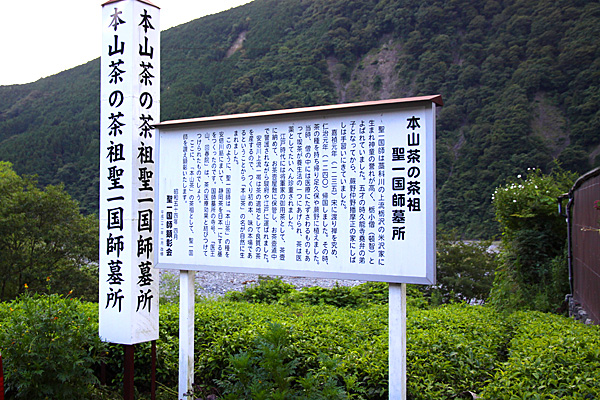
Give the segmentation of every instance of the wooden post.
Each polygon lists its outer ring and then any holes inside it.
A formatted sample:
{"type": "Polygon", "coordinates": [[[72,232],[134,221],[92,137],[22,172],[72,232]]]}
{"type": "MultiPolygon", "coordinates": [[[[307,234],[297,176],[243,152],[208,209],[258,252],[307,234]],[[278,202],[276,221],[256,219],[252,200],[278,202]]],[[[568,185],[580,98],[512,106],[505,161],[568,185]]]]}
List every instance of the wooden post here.
{"type": "Polygon", "coordinates": [[[406,387],[406,283],[396,284],[390,283],[389,286],[389,400],[406,400],[407,396],[406,387]]]}
{"type": "Polygon", "coordinates": [[[0,353],[0,400],[4,400],[4,379],[2,361],[2,357],[0,353]]]}
{"type": "Polygon", "coordinates": [[[151,341],[151,400],[156,400],[156,369],[157,357],[156,340],[151,341]]]}
{"type": "Polygon", "coordinates": [[[180,275],[179,339],[179,400],[185,400],[192,389],[194,378],[194,317],[195,295],[195,271],[181,270],[180,275]]]}
{"type": "Polygon", "coordinates": [[[134,385],[134,345],[123,345],[124,349],[124,388],[124,400],[134,400],[134,392],[135,394],[134,385]]]}
{"type": "Polygon", "coordinates": [[[100,367],[100,378],[99,376],[100,383],[103,387],[104,386],[107,384],[106,381],[106,365],[105,361],[102,361],[100,367]]]}

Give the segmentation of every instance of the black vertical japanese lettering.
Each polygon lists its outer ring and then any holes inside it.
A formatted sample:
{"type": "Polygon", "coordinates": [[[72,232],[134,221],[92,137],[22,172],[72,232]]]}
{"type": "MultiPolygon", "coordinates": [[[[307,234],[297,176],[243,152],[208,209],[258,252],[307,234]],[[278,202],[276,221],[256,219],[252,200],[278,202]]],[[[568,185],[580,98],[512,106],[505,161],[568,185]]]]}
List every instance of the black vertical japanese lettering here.
{"type": "Polygon", "coordinates": [[[122,40],[119,44],[118,35],[114,35],[114,47],[111,45],[109,45],[109,50],[108,55],[111,56],[116,55],[114,54],[119,54],[124,55],[125,44],[122,40]]]}
{"type": "Polygon", "coordinates": [[[111,20],[111,24],[110,22],[109,27],[114,27],[114,31],[117,31],[118,26],[122,24],[123,24],[127,23],[119,17],[123,13],[120,11],[118,11],[118,8],[114,8],[114,14],[110,15],[112,19],[111,20]]]}

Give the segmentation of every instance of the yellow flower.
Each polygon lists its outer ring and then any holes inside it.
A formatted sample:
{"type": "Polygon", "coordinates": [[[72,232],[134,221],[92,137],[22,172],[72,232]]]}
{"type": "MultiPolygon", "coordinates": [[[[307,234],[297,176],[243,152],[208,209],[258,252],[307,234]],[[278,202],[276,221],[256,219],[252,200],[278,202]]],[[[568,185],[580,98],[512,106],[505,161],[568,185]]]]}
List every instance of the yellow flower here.
{"type": "Polygon", "coordinates": [[[28,285],[26,284],[24,284],[25,289],[28,289],[28,285]]]}

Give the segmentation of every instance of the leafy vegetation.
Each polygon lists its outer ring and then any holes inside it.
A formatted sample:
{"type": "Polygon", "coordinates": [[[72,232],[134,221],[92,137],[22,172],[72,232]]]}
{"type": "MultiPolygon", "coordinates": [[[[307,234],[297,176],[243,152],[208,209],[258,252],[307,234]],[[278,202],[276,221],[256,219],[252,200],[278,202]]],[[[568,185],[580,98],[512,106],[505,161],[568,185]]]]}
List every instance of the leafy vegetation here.
{"type": "MultiPolygon", "coordinates": [[[[195,398],[233,398],[388,399],[388,348],[387,305],[372,303],[357,307],[314,306],[299,303],[273,304],[211,300],[197,303],[195,314],[195,398]]],[[[586,326],[564,317],[525,310],[508,315],[489,307],[453,304],[433,308],[408,306],[407,336],[408,397],[416,400],[470,398],[472,393],[487,399],[539,398],[544,399],[565,398],[586,399],[600,397],[600,332],[596,326],[586,326]]],[[[11,303],[0,303],[0,340],[10,398],[73,398],[72,393],[89,398],[118,399],[122,378],[123,346],[101,344],[97,335],[97,305],[54,295],[31,295],[27,293],[11,303]],[[99,386],[92,372],[102,358],[107,362],[108,386],[99,386]]],[[[178,353],[178,304],[164,304],[161,308],[157,375],[160,399],[176,399],[178,353]]],[[[136,345],[136,384],[140,398],[149,398],[150,344],[136,345]]]]}
{"type": "MultiPolygon", "coordinates": [[[[283,282],[280,278],[260,277],[258,284],[250,285],[239,292],[235,291],[227,293],[224,298],[229,301],[255,303],[291,305],[295,304],[333,306],[340,308],[360,308],[375,304],[388,304],[389,293],[388,288],[388,283],[378,282],[368,282],[355,286],[344,286],[337,283],[331,289],[317,286],[303,288],[299,290],[295,290],[293,285],[283,282]]],[[[407,290],[409,294],[408,303],[417,308],[423,308],[427,301],[419,290],[414,285],[409,285],[407,290]]]]}
{"type": "Polygon", "coordinates": [[[0,244],[0,300],[14,299],[17,295],[24,292],[27,286],[31,291],[48,292],[47,277],[52,276],[53,290],[64,293],[74,289],[75,296],[92,300],[97,299],[97,269],[89,265],[98,259],[98,244],[97,240],[98,220],[92,216],[82,216],[76,203],[65,191],[62,186],[48,186],[43,190],[38,187],[36,181],[31,178],[18,176],[7,162],[0,162],[0,244]]]}
{"type": "Polygon", "coordinates": [[[86,398],[92,385],[99,382],[95,374],[94,368],[101,361],[107,345],[102,343],[98,335],[97,306],[57,294],[43,295],[26,292],[14,301],[0,305],[0,348],[4,361],[6,393],[8,398],[23,399],[77,399],[86,398]]]}
{"type": "MultiPolygon", "coordinates": [[[[162,117],[168,119],[439,93],[446,101],[438,116],[438,172],[439,226],[458,228],[457,236],[439,236],[439,284],[427,294],[437,303],[486,298],[495,261],[484,249],[487,244],[458,242],[459,237],[490,237],[502,230],[503,247],[490,298],[491,308],[453,304],[432,308],[418,289],[410,288],[408,332],[409,397],[415,399],[455,399],[473,392],[490,399],[535,398],[599,398],[600,335],[597,327],[577,325],[564,317],[514,309],[556,310],[566,292],[563,260],[566,225],[556,214],[556,197],[569,189],[575,175],[556,168],[580,172],[600,164],[599,49],[600,8],[597,2],[573,0],[488,0],[481,2],[427,0],[417,3],[406,0],[256,0],[250,4],[171,29],[162,36],[162,117]],[[535,166],[528,176],[506,183],[506,179],[535,166]],[[232,44],[243,39],[242,46],[235,51],[232,44]]],[[[0,341],[11,398],[72,398],[74,394],[102,398],[112,395],[122,375],[122,347],[97,343],[97,306],[56,295],[30,294],[55,291],[93,298],[97,285],[95,274],[84,267],[97,257],[95,217],[81,217],[77,207],[90,214],[98,210],[99,60],[84,65],[28,85],[0,87],[0,158],[14,164],[0,162],[0,275],[0,300],[17,299],[0,305],[0,341]],[[106,358],[109,387],[98,387],[93,372],[96,362],[106,358]]],[[[196,308],[196,394],[200,397],[387,399],[387,289],[385,284],[296,290],[274,278],[218,301],[201,301],[196,308]]],[[[178,309],[164,298],[161,310],[158,377],[165,398],[174,398],[178,357],[178,309]]],[[[137,345],[136,385],[145,389],[149,380],[149,344],[137,345]]]]}
{"type": "MultiPolygon", "coordinates": [[[[488,197],[509,177],[534,166],[548,173],[558,159],[566,170],[581,172],[600,164],[597,147],[600,140],[600,86],[599,41],[589,40],[600,35],[600,6],[593,0],[487,0],[482,2],[427,0],[416,3],[408,0],[257,0],[246,5],[173,28],[162,34],[162,119],[169,119],[419,95],[442,94],[445,104],[438,117],[438,179],[439,221],[443,228],[458,228],[463,236],[489,238],[499,232],[488,197]],[[239,49],[232,47],[237,40],[243,42],[239,49]]],[[[11,161],[20,174],[38,174],[41,186],[61,183],[87,213],[97,212],[98,200],[99,59],[32,84],[0,87],[0,159],[11,161]]]]}
{"type": "Polygon", "coordinates": [[[533,170],[525,177],[518,175],[516,180],[510,181],[496,190],[493,199],[496,217],[502,228],[502,252],[491,295],[491,303],[500,309],[507,311],[522,309],[531,309],[543,311],[557,311],[563,303],[565,294],[569,292],[566,264],[566,225],[563,218],[556,211],[557,197],[569,191],[575,180],[576,174],[560,171],[546,175],[538,170],[533,170]]]}
{"type": "Polygon", "coordinates": [[[246,287],[243,291],[239,292],[233,291],[226,294],[226,298],[233,301],[244,301],[252,303],[265,303],[270,304],[278,302],[281,298],[295,290],[294,285],[282,281],[281,279],[261,276],[257,285],[252,284],[246,287]]]}
{"type": "Polygon", "coordinates": [[[515,330],[509,345],[508,359],[497,370],[493,378],[482,392],[482,397],[487,399],[506,398],[533,398],[556,399],[560,398],[579,399],[591,399],[600,397],[600,335],[597,327],[592,328],[578,323],[567,323],[563,317],[537,312],[519,312],[512,315],[509,320],[515,330]]]}
{"type": "MultiPolygon", "coordinates": [[[[409,397],[420,400],[433,399],[447,399],[456,398],[468,392],[478,393],[488,382],[500,365],[510,337],[510,331],[506,322],[497,312],[490,308],[458,304],[407,314],[407,366],[408,370],[407,385],[409,397]]],[[[494,399],[502,399],[501,395],[494,399]]]]}
{"type": "Polygon", "coordinates": [[[456,231],[450,232],[438,232],[436,243],[437,250],[436,265],[436,285],[422,286],[421,290],[426,293],[432,303],[436,304],[456,302],[469,302],[473,301],[481,303],[486,301],[492,286],[495,271],[497,267],[497,255],[494,251],[490,251],[492,241],[478,241],[466,242],[462,240],[456,231]]]}
{"type": "Polygon", "coordinates": [[[343,367],[337,362],[322,355],[319,360],[320,367],[313,371],[308,372],[304,377],[297,373],[301,358],[292,342],[291,330],[277,323],[269,323],[266,332],[258,335],[253,341],[248,348],[228,358],[228,365],[223,378],[217,382],[224,399],[256,398],[283,399],[345,399],[349,397],[343,387],[338,386],[338,381],[343,381],[343,367]]]}

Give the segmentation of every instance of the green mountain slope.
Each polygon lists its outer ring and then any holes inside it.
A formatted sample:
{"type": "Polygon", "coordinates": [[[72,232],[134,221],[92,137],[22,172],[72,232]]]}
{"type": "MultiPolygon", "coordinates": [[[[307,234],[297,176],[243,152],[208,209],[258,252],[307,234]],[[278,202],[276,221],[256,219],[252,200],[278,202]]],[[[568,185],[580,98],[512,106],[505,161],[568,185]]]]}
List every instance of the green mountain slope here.
{"type": "MultiPolygon", "coordinates": [[[[490,200],[494,188],[510,176],[526,172],[527,168],[551,169],[557,158],[566,169],[582,172],[600,164],[600,2],[596,1],[560,0],[509,0],[505,1],[429,0],[256,0],[249,4],[176,27],[162,33],[162,120],[170,119],[441,93],[445,103],[438,117],[438,186],[439,224],[459,228],[469,237],[488,236],[496,232],[490,200]]],[[[97,206],[98,179],[99,59],[32,84],[0,87],[0,159],[11,161],[19,173],[38,174],[42,184],[63,182],[86,211],[93,212],[97,206]]]]}

